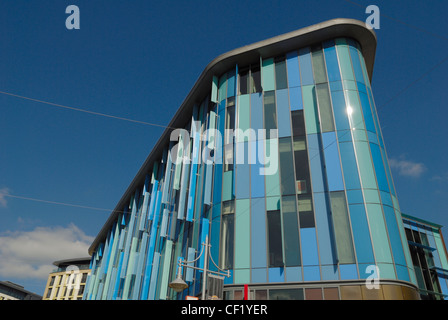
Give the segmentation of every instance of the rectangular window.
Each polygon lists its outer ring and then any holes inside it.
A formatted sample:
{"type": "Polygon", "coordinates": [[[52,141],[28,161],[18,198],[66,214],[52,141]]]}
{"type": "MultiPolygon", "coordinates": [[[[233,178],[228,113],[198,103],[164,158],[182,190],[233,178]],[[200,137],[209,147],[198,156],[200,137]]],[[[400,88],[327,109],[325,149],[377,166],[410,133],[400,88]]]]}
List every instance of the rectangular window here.
{"type": "Polygon", "coordinates": [[[220,256],[220,269],[233,269],[234,245],[234,216],[235,210],[234,201],[227,201],[222,203],[222,212],[221,233],[220,256]]]}
{"type": "Polygon", "coordinates": [[[241,95],[248,94],[249,92],[250,83],[249,82],[249,69],[247,68],[243,69],[239,72],[239,94],[241,95]]]}
{"type": "Polygon", "coordinates": [[[286,137],[288,138],[283,138],[279,139],[280,168],[281,186],[281,191],[280,189],[282,195],[292,195],[296,193],[295,189],[294,180],[294,166],[292,154],[291,137],[286,137]]]}
{"type": "Polygon", "coordinates": [[[278,267],[283,266],[282,240],[281,218],[279,209],[274,211],[267,211],[268,231],[268,243],[269,263],[269,267],[278,267]]]}
{"type": "Polygon", "coordinates": [[[296,200],[295,196],[287,196],[282,198],[282,204],[281,204],[283,220],[284,237],[285,255],[285,266],[300,266],[301,264],[299,242],[300,244],[299,234],[299,230],[297,210],[296,200]]]}
{"type": "Polygon", "coordinates": [[[306,134],[305,130],[305,126],[303,110],[296,110],[291,112],[292,120],[293,132],[293,136],[303,136],[306,134]]]}
{"type": "Polygon", "coordinates": [[[317,98],[318,102],[320,118],[321,128],[322,126],[322,132],[327,132],[335,130],[334,126],[333,115],[331,104],[330,96],[328,86],[325,82],[324,84],[320,84],[316,85],[317,98]]]}
{"type": "Polygon", "coordinates": [[[310,179],[308,159],[306,143],[306,138],[298,136],[293,138],[294,161],[295,167],[296,189],[297,194],[306,194],[310,192],[311,183],[310,179]]]}
{"type": "Polygon", "coordinates": [[[323,52],[321,46],[317,46],[312,48],[312,59],[314,78],[316,84],[323,83],[327,82],[327,78],[326,74],[324,57],[323,52]]]}
{"type": "Polygon", "coordinates": [[[254,66],[251,66],[250,81],[250,93],[262,92],[261,91],[261,77],[260,66],[258,65],[254,66]]]}
{"type": "Polygon", "coordinates": [[[271,137],[270,129],[277,129],[277,116],[276,112],[275,95],[275,91],[269,91],[264,93],[264,127],[266,130],[266,139],[274,138],[276,137],[271,137]]]}
{"type": "Polygon", "coordinates": [[[300,228],[312,228],[315,226],[313,208],[312,199],[311,195],[298,195],[298,208],[299,214],[300,228]]]}
{"type": "Polygon", "coordinates": [[[288,88],[287,87],[287,81],[286,62],[285,57],[280,57],[275,59],[275,68],[276,90],[288,88]]]}

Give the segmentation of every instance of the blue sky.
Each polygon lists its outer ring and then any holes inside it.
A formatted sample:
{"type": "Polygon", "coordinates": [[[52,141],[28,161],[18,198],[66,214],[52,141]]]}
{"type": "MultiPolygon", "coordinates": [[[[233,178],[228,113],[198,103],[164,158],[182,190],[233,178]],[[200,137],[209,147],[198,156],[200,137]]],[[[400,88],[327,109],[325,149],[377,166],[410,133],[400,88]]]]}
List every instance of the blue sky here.
{"type": "Polygon", "coordinates": [[[87,249],[156,142],[164,128],[80,112],[9,95],[12,94],[109,115],[163,125],[167,125],[206,65],[217,56],[233,49],[333,18],[353,18],[366,21],[365,7],[376,4],[381,11],[380,29],[376,30],[378,41],[372,85],[401,208],[405,213],[448,226],[448,216],[445,203],[448,196],[447,140],[448,98],[447,82],[448,22],[444,16],[448,8],[446,1],[366,1],[362,0],[284,1],[202,1],[44,0],[40,1],[6,0],[0,3],[0,175],[0,280],[12,281],[42,295],[52,261],[87,255],[87,249]],[[80,10],[80,30],[68,30],[65,26],[67,5],[77,5],[80,10]]]}

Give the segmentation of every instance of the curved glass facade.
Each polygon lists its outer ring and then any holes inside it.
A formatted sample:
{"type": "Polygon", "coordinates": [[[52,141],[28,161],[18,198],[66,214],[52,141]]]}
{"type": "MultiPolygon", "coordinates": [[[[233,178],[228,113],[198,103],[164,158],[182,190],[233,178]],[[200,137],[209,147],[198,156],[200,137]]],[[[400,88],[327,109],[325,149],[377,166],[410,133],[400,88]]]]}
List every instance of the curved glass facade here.
{"type": "MultiPolygon", "coordinates": [[[[257,289],[252,292],[259,299],[322,297],[338,298],[376,295],[361,285],[372,275],[371,266],[375,266],[384,285],[380,296],[386,298],[387,287],[407,288],[400,297],[416,297],[412,292],[417,282],[379,124],[366,65],[359,43],[350,38],[336,38],[272,56],[261,57],[243,65],[235,64],[224,73],[215,74],[208,95],[193,107],[183,131],[167,144],[160,160],[153,163],[144,183],[136,189],[101,243],[94,248],[91,266],[92,272],[84,294],[85,299],[179,299],[200,294],[202,287],[202,271],[184,267],[182,277],[190,287],[178,294],[167,286],[176,277],[178,259],[193,261],[201,252],[201,245],[207,237],[210,242],[211,270],[230,270],[231,276],[223,281],[227,299],[236,299],[245,283],[257,289]],[[343,286],[351,281],[353,286],[343,286]]],[[[199,268],[205,263],[202,255],[194,264],[199,268]]]]}

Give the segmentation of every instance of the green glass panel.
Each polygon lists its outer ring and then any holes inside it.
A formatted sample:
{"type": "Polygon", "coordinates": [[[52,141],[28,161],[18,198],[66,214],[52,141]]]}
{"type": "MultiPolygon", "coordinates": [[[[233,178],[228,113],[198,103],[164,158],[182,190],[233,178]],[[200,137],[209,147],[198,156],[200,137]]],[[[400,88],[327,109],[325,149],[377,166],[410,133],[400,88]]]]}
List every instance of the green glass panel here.
{"type": "Polygon", "coordinates": [[[327,82],[327,78],[326,74],[325,63],[322,48],[320,46],[312,48],[312,64],[313,68],[314,80],[316,84],[327,82]]]}
{"type": "Polygon", "coordinates": [[[321,84],[316,85],[317,96],[319,108],[321,128],[322,128],[322,132],[330,132],[335,130],[333,116],[329,92],[327,83],[321,84]]]}
{"type": "Polygon", "coordinates": [[[233,175],[233,171],[226,171],[228,172],[224,172],[223,176],[222,197],[222,201],[225,201],[230,200],[234,198],[234,190],[233,175]]]}
{"type": "Polygon", "coordinates": [[[264,91],[266,91],[275,90],[275,86],[274,67],[274,58],[269,58],[271,59],[267,59],[263,60],[262,65],[262,86],[264,91]]]}
{"type": "Polygon", "coordinates": [[[339,263],[347,264],[354,263],[355,261],[352,237],[348,214],[348,211],[345,197],[345,192],[330,192],[331,208],[335,233],[336,243],[339,263]]]}
{"type": "Polygon", "coordinates": [[[337,38],[335,42],[336,42],[336,46],[339,60],[339,63],[343,80],[350,80],[354,81],[355,80],[352,66],[350,58],[349,50],[345,39],[341,38],[337,38]]]}
{"type": "Polygon", "coordinates": [[[377,187],[372,161],[370,155],[370,151],[368,142],[358,141],[354,141],[355,148],[355,152],[357,157],[358,163],[359,172],[362,186],[365,189],[377,189],[377,187]]]}

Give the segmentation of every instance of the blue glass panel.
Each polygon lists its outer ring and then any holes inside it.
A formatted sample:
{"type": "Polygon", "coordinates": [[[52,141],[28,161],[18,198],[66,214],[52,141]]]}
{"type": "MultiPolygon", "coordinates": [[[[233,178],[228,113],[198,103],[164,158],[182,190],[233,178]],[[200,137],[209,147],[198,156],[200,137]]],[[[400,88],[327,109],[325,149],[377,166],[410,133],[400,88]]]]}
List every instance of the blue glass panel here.
{"type": "Polygon", "coordinates": [[[350,216],[357,258],[358,263],[374,264],[375,260],[374,260],[372,244],[371,243],[369,227],[368,227],[366,214],[364,205],[349,205],[350,216]]]}
{"type": "Polygon", "coordinates": [[[349,120],[347,114],[347,110],[345,101],[344,92],[342,91],[331,91],[331,96],[333,108],[334,115],[336,126],[336,130],[349,130],[350,128],[349,120]]]}
{"type": "Polygon", "coordinates": [[[265,179],[264,175],[260,174],[260,170],[264,167],[261,160],[256,156],[264,153],[263,139],[259,141],[251,141],[250,144],[251,159],[255,159],[250,166],[251,178],[251,197],[253,198],[264,197],[265,193],[265,179]],[[261,150],[257,149],[261,148],[261,150]]]}
{"type": "Polygon", "coordinates": [[[319,263],[318,255],[318,251],[316,239],[316,232],[315,228],[300,228],[301,241],[302,257],[303,257],[302,261],[304,266],[309,266],[318,265],[319,263]]]}
{"type": "Polygon", "coordinates": [[[277,110],[278,132],[278,137],[284,137],[291,136],[291,123],[289,106],[288,89],[276,90],[277,106],[277,110]]]}
{"type": "Polygon", "coordinates": [[[339,156],[338,146],[335,132],[327,132],[322,134],[323,147],[325,158],[325,165],[327,176],[328,190],[333,191],[344,190],[341,166],[339,156]]]}
{"type": "Polygon", "coordinates": [[[310,50],[310,48],[304,48],[299,50],[299,57],[301,76],[301,84],[302,86],[314,84],[312,66],[310,50]]]}
{"type": "Polygon", "coordinates": [[[252,247],[251,256],[251,264],[252,268],[262,267],[266,267],[267,258],[266,254],[267,250],[266,239],[266,221],[265,206],[265,202],[264,198],[251,199],[251,243],[252,247]]]}
{"type": "Polygon", "coordinates": [[[356,265],[354,264],[343,264],[339,266],[340,270],[340,274],[341,280],[347,280],[358,279],[358,275],[356,265]]]}
{"type": "Polygon", "coordinates": [[[302,92],[301,87],[293,87],[295,88],[290,88],[289,91],[290,103],[291,111],[298,110],[303,110],[302,92]]]}
{"type": "Polygon", "coordinates": [[[326,61],[327,72],[328,76],[328,80],[329,82],[336,81],[340,81],[341,79],[337,57],[334,40],[330,40],[323,43],[325,59],[326,61]]]}
{"type": "MultiPolygon", "coordinates": [[[[317,233],[319,249],[320,261],[321,264],[336,264],[336,252],[334,247],[332,243],[332,237],[330,234],[330,230],[333,230],[333,226],[330,223],[331,220],[330,211],[328,207],[327,200],[324,193],[314,193],[314,206],[315,218],[317,233]]],[[[307,229],[301,229],[302,231],[307,229]]]]}
{"type": "Polygon", "coordinates": [[[282,267],[277,267],[273,268],[269,268],[269,281],[270,283],[275,282],[284,282],[285,280],[285,275],[284,268],[282,267]]]}
{"type": "Polygon", "coordinates": [[[347,199],[349,204],[360,204],[364,202],[363,195],[361,190],[347,190],[347,199]]]}
{"type": "MultiPolygon", "coordinates": [[[[245,156],[243,163],[236,163],[236,199],[250,198],[250,165],[246,159],[245,156]]],[[[249,143],[245,142],[240,143],[236,143],[236,148],[237,158],[243,154],[248,156],[249,150],[249,143]]],[[[238,159],[243,159],[242,157],[238,159]]]]}
{"type": "Polygon", "coordinates": [[[300,78],[299,69],[298,54],[295,50],[294,52],[289,53],[286,55],[286,59],[288,76],[288,82],[289,88],[300,86],[300,78]]]}
{"type": "Polygon", "coordinates": [[[303,267],[304,281],[319,281],[321,280],[319,267],[317,266],[305,266],[303,267]]]}
{"type": "Polygon", "coordinates": [[[313,192],[325,192],[324,185],[323,170],[323,165],[321,159],[321,151],[322,147],[319,141],[317,134],[308,134],[308,145],[310,164],[310,168],[312,184],[313,192]]]}
{"type": "Polygon", "coordinates": [[[265,268],[255,268],[251,270],[251,282],[254,283],[266,283],[267,281],[267,269],[265,268]]]}
{"type": "Polygon", "coordinates": [[[331,82],[329,83],[330,87],[330,90],[333,91],[341,91],[343,90],[343,86],[342,81],[334,81],[336,82],[331,82]]]}
{"type": "Polygon", "coordinates": [[[325,265],[321,267],[322,273],[322,280],[324,281],[339,280],[338,268],[337,265],[325,265]]]}
{"type": "Polygon", "coordinates": [[[286,267],[286,281],[289,282],[295,282],[302,281],[302,268],[300,267],[286,267]]]}
{"type": "Polygon", "coordinates": [[[370,106],[368,97],[366,93],[360,92],[359,91],[359,95],[362,109],[367,130],[375,133],[376,132],[374,123],[370,106]]]}
{"type": "Polygon", "coordinates": [[[410,280],[408,269],[407,267],[399,265],[396,265],[397,276],[398,280],[407,281],[409,282],[410,280]]]}
{"type": "Polygon", "coordinates": [[[345,142],[339,144],[342,163],[343,172],[345,180],[346,188],[349,189],[359,189],[361,188],[358,174],[356,158],[354,153],[353,144],[349,142],[345,143],[345,142]]]}
{"type": "Polygon", "coordinates": [[[370,143],[370,146],[373,162],[375,169],[378,185],[379,189],[388,192],[389,188],[385,170],[379,146],[376,144],[370,143]]]}

